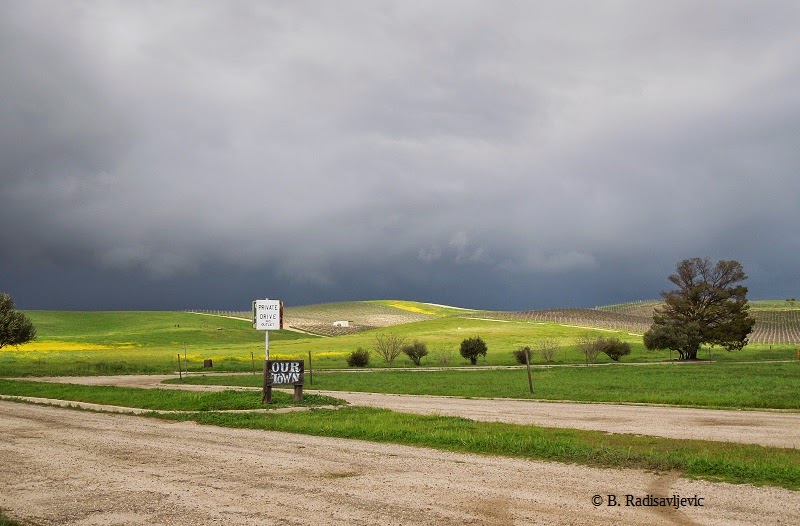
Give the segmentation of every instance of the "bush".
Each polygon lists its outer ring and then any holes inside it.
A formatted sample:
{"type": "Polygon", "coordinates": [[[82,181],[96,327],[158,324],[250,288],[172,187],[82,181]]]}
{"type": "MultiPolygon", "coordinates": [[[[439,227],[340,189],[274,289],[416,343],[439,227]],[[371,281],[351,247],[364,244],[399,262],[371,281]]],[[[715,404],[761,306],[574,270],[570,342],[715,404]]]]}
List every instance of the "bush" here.
{"type": "Polygon", "coordinates": [[[600,338],[597,343],[599,346],[601,351],[607,355],[614,361],[618,361],[623,356],[629,355],[631,352],[631,345],[627,342],[623,342],[615,338],[600,338]]]}
{"type": "Polygon", "coordinates": [[[590,362],[594,363],[598,355],[601,351],[598,342],[599,338],[588,334],[582,336],[577,339],[576,344],[580,352],[586,356],[586,360],[587,366],[590,362]]]}
{"type": "Polygon", "coordinates": [[[521,347],[516,350],[512,352],[518,363],[524,365],[530,361],[532,354],[530,347],[526,346],[525,347],[521,347]],[[526,362],[526,353],[528,357],[528,362],[526,362]]]}
{"type": "Polygon", "coordinates": [[[421,365],[421,359],[429,354],[428,352],[426,344],[417,340],[414,340],[414,343],[403,346],[402,351],[405,354],[411,359],[414,364],[418,366],[421,365]]]}
{"type": "Polygon", "coordinates": [[[369,363],[370,353],[366,350],[361,347],[351,353],[347,358],[347,362],[350,367],[366,367],[369,363]]]}
{"type": "Polygon", "coordinates": [[[586,335],[578,339],[578,346],[581,352],[585,354],[588,362],[594,362],[600,353],[604,353],[610,357],[613,361],[619,361],[620,358],[631,353],[631,347],[629,343],[623,342],[616,338],[594,337],[586,335]]]}
{"type": "Polygon", "coordinates": [[[470,360],[471,365],[476,365],[477,363],[478,356],[482,356],[485,358],[488,349],[486,343],[479,337],[474,337],[463,340],[460,347],[460,352],[461,356],[470,360]]]}
{"type": "Polygon", "coordinates": [[[444,367],[449,366],[452,360],[452,351],[445,349],[440,349],[435,353],[434,357],[439,366],[444,367]]]}
{"type": "Polygon", "coordinates": [[[554,361],[554,357],[557,349],[558,349],[558,344],[557,340],[550,338],[545,338],[538,341],[536,345],[537,348],[540,352],[544,361],[549,362],[554,361]]]}

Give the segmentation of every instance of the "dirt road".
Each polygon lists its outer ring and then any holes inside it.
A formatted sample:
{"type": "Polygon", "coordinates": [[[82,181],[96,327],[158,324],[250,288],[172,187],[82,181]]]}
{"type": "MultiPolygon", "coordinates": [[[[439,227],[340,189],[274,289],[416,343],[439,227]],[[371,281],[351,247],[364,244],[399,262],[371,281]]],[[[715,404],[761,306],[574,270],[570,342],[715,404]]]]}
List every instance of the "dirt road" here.
{"type": "MultiPolygon", "coordinates": [[[[345,399],[352,404],[386,408],[401,412],[458,416],[481,421],[498,421],[530,425],[570,428],[677,438],[686,438],[756,444],[777,447],[800,448],[800,413],[768,411],[712,410],[638,405],[567,403],[501,399],[466,399],[450,397],[399,395],[326,391],[310,391],[345,399]]],[[[121,376],[102,377],[66,377],[44,378],[39,380],[100,385],[117,385],[135,387],[147,387],[205,389],[210,387],[160,384],[164,380],[175,376],[121,376]]]]}
{"type": "Polygon", "coordinates": [[[704,524],[713,525],[800,524],[800,502],[795,491],[699,482],[633,470],[615,470],[473,455],[446,453],[427,449],[252,430],[229,429],[186,423],[173,423],[127,415],[110,415],[0,401],[0,506],[10,515],[38,525],[197,525],[215,524],[374,525],[551,524],[596,525],[704,524]],[[633,506],[636,498],[671,497],[677,493],[696,505],[681,508],[633,506]],[[620,506],[608,506],[608,495],[614,495],[620,506]],[[600,506],[593,505],[592,498],[603,499],[600,506]]]}

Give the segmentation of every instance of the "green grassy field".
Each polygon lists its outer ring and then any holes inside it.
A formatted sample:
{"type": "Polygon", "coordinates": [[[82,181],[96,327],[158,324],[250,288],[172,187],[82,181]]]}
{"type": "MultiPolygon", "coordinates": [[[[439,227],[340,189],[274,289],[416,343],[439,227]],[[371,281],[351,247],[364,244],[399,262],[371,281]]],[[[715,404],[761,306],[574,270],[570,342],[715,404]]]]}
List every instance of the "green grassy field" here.
{"type": "MultiPolygon", "coordinates": [[[[560,400],[595,402],[663,404],[690,407],[771,409],[800,410],[800,363],[692,363],[668,365],[630,366],[616,364],[596,367],[558,367],[533,369],[534,393],[530,394],[526,371],[521,369],[481,370],[401,371],[384,370],[366,373],[326,372],[314,376],[314,389],[425,395],[560,400]]],[[[169,381],[205,385],[260,386],[260,377],[248,375],[233,376],[199,376],[169,381]]]]}
{"type": "MultiPolygon", "coordinates": [[[[249,321],[181,312],[105,312],[27,311],[37,328],[37,341],[25,345],[0,349],[0,376],[127,374],[131,373],[168,374],[178,370],[178,353],[187,357],[189,370],[202,370],[204,360],[213,359],[214,371],[247,371],[257,367],[264,354],[264,333],[253,329],[249,321]]],[[[452,367],[469,365],[458,353],[460,342],[467,337],[480,336],[488,343],[489,352],[482,365],[516,365],[512,352],[525,344],[535,348],[536,342],[543,338],[554,339],[559,345],[553,364],[581,363],[586,359],[577,349],[575,339],[587,334],[614,336],[632,344],[633,352],[622,360],[629,362],[665,361],[675,357],[666,351],[646,351],[639,336],[622,331],[598,330],[537,321],[502,321],[452,316],[459,310],[409,302],[390,302],[408,309],[428,309],[439,317],[330,338],[322,338],[284,330],[269,332],[271,357],[275,359],[307,359],[310,351],[315,369],[346,368],[346,356],[359,347],[371,348],[376,334],[395,333],[409,340],[418,339],[426,343],[430,353],[423,361],[423,365],[452,367]]],[[[701,351],[700,358],[718,361],[738,361],[797,358],[795,345],[751,344],[740,352],[730,353],[718,349],[701,351]]],[[[412,366],[411,361],[402,354],[395,362],[394,366],[412,366]]],[[[379,367],[386,366],[374,357],[370,366],[379,367]]],[[[534,352],[533,363],[544,363],[540,355],[534,352]]],[[[607,356],[600,355],[597,363],[611,362],[607,356]]]]}

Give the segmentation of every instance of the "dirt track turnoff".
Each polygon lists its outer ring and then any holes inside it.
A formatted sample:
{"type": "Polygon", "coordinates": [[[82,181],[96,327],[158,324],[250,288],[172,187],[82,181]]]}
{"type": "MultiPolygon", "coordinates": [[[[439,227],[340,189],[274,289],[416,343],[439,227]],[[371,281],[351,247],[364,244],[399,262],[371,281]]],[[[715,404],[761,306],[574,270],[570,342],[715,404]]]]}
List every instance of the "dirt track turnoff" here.
{"type": "MultiPolygon", "coordinates": [[[[351,404],[386,408],[401,412],[458,416],[481,421],[496,421],[529,425],[570,428],[677,438],[685,438],[755,444],[775,447],[800,448],[800,413],[773,411],[714,410],[640,405],[569,403],[502,399],[467,399],[452,397],[401,395],[328,391],[309,391],[346,399],[351,404]]],[[[195,389],[226,389],[221,387],[163,384],[161,382],[174,376],[123,376],[101,377],[66,377],[40,378],[40,380],[98,385],[195,389]]]]}

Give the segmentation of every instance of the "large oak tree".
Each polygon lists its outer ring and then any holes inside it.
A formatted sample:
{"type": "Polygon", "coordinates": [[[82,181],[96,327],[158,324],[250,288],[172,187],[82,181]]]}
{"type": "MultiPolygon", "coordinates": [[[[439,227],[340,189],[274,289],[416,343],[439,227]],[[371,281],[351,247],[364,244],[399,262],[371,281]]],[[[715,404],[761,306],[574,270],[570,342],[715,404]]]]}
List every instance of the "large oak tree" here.
{"type": "Polygon", "coordinates": [[[695,360],[701,345],[720,346],[730,351],[742,349],[748,342],[747,338],[756,322],[749,313],[749,306],[746,298],[747,288],[740,283],[747,278],[740,262],[722,260],[714,264],[708,259],[692,258],[679,262],[674,273],[667,278],[678,287],[674,290],[661,292],[665,304],[656,310],[651,328],[644,334],[644,344],[649,349],[670,349],[678,351],[682,360],[695,360]]]}

